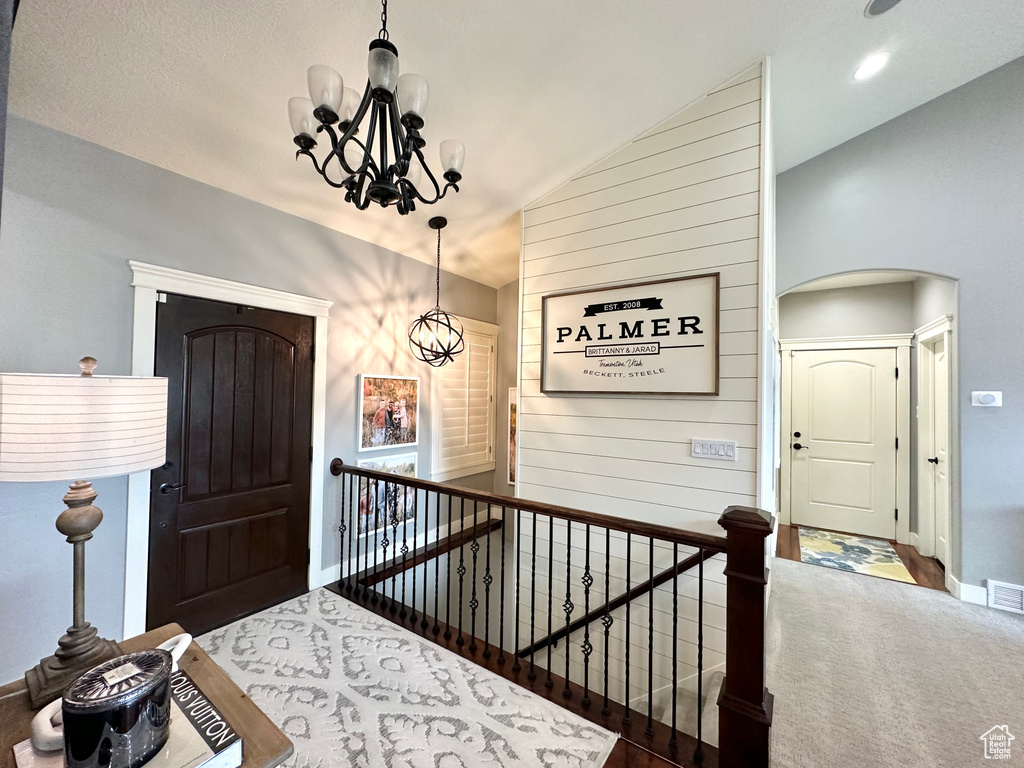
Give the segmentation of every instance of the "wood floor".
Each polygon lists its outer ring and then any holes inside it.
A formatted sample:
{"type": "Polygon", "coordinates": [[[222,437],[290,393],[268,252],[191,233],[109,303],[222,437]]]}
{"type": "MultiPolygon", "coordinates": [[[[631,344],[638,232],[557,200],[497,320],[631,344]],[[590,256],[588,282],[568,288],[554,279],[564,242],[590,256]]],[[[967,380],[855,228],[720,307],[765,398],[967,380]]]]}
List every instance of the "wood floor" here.
{"type": "MultiPolygon", "coordinates": [[[[945,573],[940,563],[933,558],[923,556],[914,547],[889,541],[919,586],[946,592],[945,573]]],[[[798,531],[798,527],[791,525],[778,525],[777,557],[799,562],[801,560],[798,531]]]]}

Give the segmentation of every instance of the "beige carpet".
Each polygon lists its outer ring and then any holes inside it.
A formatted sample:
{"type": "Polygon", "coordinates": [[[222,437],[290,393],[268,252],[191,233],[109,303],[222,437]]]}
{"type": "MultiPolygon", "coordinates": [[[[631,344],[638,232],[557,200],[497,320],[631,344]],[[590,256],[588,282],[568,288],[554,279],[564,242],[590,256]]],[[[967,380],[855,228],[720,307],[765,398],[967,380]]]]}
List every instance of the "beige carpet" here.
{"type": "Polygon", "coordinates": [[[969,604],[933,590],[775,558],[772,562],[772,589],[768,625],[768,686],[775,696],[772,761],[776,768],[828,768],[845,766],[956,768],[993,765],[984,756],[980,736],[996,725],[1007,725],[1016,739],[1008,765],[1024,764],[1024,617],[969,604]]]}

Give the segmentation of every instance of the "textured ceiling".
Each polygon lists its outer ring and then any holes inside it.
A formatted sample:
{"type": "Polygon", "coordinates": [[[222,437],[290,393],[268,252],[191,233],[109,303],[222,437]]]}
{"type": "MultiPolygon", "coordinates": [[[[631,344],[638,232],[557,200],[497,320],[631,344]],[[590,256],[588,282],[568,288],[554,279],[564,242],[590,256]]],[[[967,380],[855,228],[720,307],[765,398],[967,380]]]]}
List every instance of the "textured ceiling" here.
{"type": "Polygon", "coordinates": [[[1024,1],[905,0],[882,18],[865,19],[862,0],[655,0],[638,4],[615,0],[508,0],[391,2],[389,28],[404,71],[417,71],[432,84],[426,136],[428,159],[436,163],[436,143],[445,138],[462,138],[468,148],[461,193],[405,218],[390,210],[354,211],[304,163],[296,164],[285,107],[289,96],[305,95],[305,69],[316,62],[334,66],[357,91],[366,83],[366,47],[379,28],[379,4],[365,0],[23,0],[12,42],[10,111],[156,165],[430,263],[434,241],[425,219],[440,212],[451,220],[445,235],[445,267],[496,287],[516,277],[519,246],[517,211],[765,54],[772,54],[777,162],[782,171],[1024,53],[1024,1]],[[882,48],[892,51],[890,66],[872,81],[855,84],[851,72],[865,55],[882,48]]]}

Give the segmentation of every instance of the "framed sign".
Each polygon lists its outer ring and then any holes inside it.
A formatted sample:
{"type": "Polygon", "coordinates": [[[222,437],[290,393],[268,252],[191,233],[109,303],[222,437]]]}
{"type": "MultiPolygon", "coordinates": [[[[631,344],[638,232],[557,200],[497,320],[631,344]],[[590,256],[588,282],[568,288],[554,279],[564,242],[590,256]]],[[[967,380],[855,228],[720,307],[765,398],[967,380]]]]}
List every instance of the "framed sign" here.
{"type": "Polygon", "coordinates": [[[541,391],[546,394],[565,393],[718,395],[719,370],[719,272],[704,275],[544,296],[542,302],[542,336],[541,391]]]}

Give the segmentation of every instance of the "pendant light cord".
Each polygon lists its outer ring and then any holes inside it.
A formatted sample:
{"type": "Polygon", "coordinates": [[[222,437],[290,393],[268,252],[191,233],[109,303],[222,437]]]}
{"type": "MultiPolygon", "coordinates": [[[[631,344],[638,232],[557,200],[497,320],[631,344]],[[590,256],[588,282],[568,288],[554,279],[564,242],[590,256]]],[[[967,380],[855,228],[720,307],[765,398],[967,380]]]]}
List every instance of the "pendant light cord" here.
{"type": "Polygon", "coordinates": [[[440,272],[441,242],[441,230],[437,229],[437,260],[435,308],[439,310],[440,272]]]}
{"type": "Polygon", "coordinates": [[[388,40],[389,36],[386,28],[387,22],[387,0],[382,0],[382,9],[381,18],[382,26],[379,32],[379,39],[388,40]]]}

